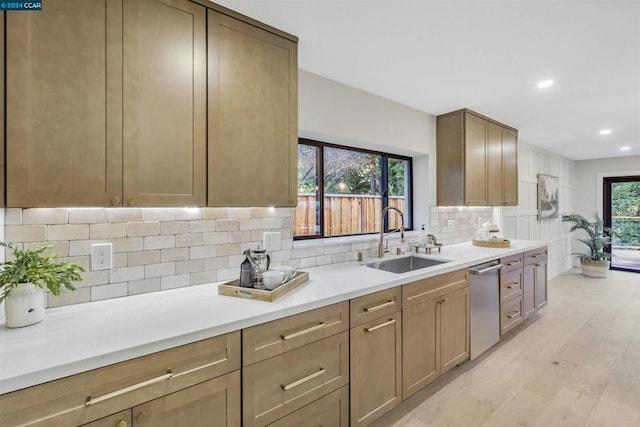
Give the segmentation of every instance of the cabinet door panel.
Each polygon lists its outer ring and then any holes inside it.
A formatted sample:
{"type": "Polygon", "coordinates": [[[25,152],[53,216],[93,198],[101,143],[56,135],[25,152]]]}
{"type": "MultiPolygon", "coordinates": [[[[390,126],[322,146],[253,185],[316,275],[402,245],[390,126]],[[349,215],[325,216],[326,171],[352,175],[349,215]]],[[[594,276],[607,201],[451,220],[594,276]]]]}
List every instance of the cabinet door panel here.
{"type": "Polygon", "coordinates": [[[208,147],[209,167],[208,206],[294,206],[297,198],[297,48],[295,43],[278,36],[214,11],[209,11],[208,44],[209,143],[208,147]]]}
{"type": "Polygon", "coordinates": [[[440,364],[440,319],[438,311],[439,297],[404,309],[402,313],[403,383],[403,400],[408,397],[437,378],[439,374],[440,364]]]}
{"type": "Polygon", "coordinates": [[[487,189],[488,205],[493,206],[499,206],[503,204],[503,163],[502,140],[503,132],[502,127],[490,122],[488,125],[487,150],[487,189]]]}
{"type": "Polygon", "coordinates": [[[466,119],[465,126],[465,200],[465,205],[477,205],[486,206],[488,202],[487,199],[487,159],[486,155],[487,137],[487,130],[488,122],[482,119],[467,113],[465,115],[466,119]]]}
{"type": "Polygon", "coordinates": [[[349,427],[349,387],[346,386],[331,393],[287,416],[274,423],[269,425],[269,427],[315,426],[334,427],[349,427]]]}
{"type": "Polygon", "coordinates": [[[124,120],[124,179],[124,204],[140,206],[192,206],[205,204],[206,161],[206,11],[204,7],[182,0],[129,0],[124,3],[124,58],[124,94],[123,98],[124,120]]]}
{"type": "Polygon", "coordinates": [[[535,280],[535,265],[528,265],[524,267],[523,274],[523,306],[524,318],[528,317],[536,311],[535,290],[536,285],[535,280]]]}
{"type": "Polygon", "coordinates": [[[440,307],[441,313],[441,374],[443,374],[457,365],[462,362],[469,359],[469,289],[465,288],[442,296],[440,307]]]}
{"type": "Polygon", "coordinates": [[[547,304],[547,266],[546,262],[541,262],[535,265],[535,298],[536,308],[539,309],[543,307],[547,304]]]}
{"type": "Polygon", "coordinates": [[[34,13],[12,13],[7,15],[6,38],[6,115],[12,119],[7,123],[7,205],[11,207],[40,207],[55,206],[108,205],[111,197],[121,195],[121,146],[122,142],[121,111],[122,78],[121,57],[122,41],[121,2],[106,0],[67,0],[50,2],[42,11],[34,13]]]}
{"type": "Polygon", "coordinates": [[[133,426],[150,425],[156,427],[195,426],[202,427],[227,427],[240,426],[240,371],[235,371],[222,377],[210,380],[138,406],[133,408],[133,426]]]}
{"type": "Polygon", "coordinates": [[[503,129],[502,136],[502,157],[503,179],[503,197],[502,204],[508,206],[518,206],[518,179],[517,156],[517,132],[512,131],[507,129],[503,129]]]}
{"type": "Polygon", "coordinates": [[[350,357],[351,365],[351,426],[363,426],[369,424],[398,405],[402,401],[401,376],[401,315],[399,311],[391,315],[380,318],[351,329],[351,353],[350,357]]]}

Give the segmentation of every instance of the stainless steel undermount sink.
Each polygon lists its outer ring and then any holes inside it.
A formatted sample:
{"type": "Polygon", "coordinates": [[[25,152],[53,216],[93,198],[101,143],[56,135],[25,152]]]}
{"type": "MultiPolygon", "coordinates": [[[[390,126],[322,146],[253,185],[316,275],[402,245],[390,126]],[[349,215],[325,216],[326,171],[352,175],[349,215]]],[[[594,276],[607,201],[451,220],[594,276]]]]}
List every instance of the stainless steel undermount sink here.
{"type": "Polygon", "coordinates": [[[452,261],[432,258],[412,256],[386,260],[377,261],[365,264],[368,267],[395,273],[399,274],[420,269],[431,267],[452,261]]]}

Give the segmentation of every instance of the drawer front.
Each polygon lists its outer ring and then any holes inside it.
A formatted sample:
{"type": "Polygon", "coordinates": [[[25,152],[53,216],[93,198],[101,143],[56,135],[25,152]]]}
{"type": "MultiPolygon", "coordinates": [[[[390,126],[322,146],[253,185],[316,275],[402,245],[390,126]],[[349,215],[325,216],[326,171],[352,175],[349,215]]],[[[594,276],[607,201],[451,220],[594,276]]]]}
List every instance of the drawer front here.
{"type": "Polygon", "coordinates": [[[500,272],[505,273],[523,267],[523,253],[516,254],[506,257],[500,259],[500,262],[503,266],[500,272]]]}
{"type": "Polygon", "coordinates": [[[523,269],[518,269],[509,272],[501,274],[500,279],[500,299],[501,303],[502,303],[516,296],[522,295],[523,291],[523,269]]]}
{"type": "Polygon", "coordinates": [[[112,365],[0,396],[0,425],[81,425],[124,410],[131,407],[182,389],[240,368],[240,335],[238,331],[112,365]]]}
{"type": "Polygon", "coordinates": [[[243,423],[244,427],[255,426],[265,426],[307,405],[323,396],[348,384],[349,378],[349,338],[348,330],[338,334],[297,349],[243,368],[243,423]]]}
{"type": "Polygon", "coordinates": [[[402,307],[404,308],[422,303],[445,294],[451,292],[461,289],[468,286],[468,269],[463,269],[447,273],[413,282],[402,286],[402,307]]]}
{"type": "Polygon", "coordinates": [[[523,321],[523,300],[522,296],[516,298],[501,305],[501,312],[500,321],[501,335],[505,334],[523,321]]]}
{"type": "Polygon", "coordinates": [[[349,326],[349,301],[317,309],[242,330],[243,355],[243,367],[303,346],[343,331],[347,330],[349,326]]]}
{"type": "Polygon", "coordinates": [[[361,325],[369,321],[394,313],[400,309],[401,305],[401,287],[397,287],[374,293],[350,300],[350,323],[351,327],[361,325]]]}
{"type": "Polygon", "coordinates": [[[271,427],[316,426],[330,427],[349,427],[349,387],[345,386],[279,420],[268,426],[271,427]]]}
{"type": "Polygon", "coordinates": [[[547,260],[547,247],[545,246],[532,250],[524,252],[524,261],[525,265],[527,265],[547,260]]]}

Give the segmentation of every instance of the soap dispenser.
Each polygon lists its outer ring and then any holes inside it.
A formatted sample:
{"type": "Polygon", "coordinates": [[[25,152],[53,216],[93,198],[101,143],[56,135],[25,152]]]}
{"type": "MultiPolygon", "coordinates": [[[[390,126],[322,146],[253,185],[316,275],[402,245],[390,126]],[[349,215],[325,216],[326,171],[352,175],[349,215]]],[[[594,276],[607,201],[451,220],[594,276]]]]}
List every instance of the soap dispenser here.
{"type": "Polygon", "coordinates": [[[428,233],[425,229],[425,224],[422,224],[421,231],[420,229],[419,236],[419,245],[422,246],[426,246],[428,241],[428,233]]]}

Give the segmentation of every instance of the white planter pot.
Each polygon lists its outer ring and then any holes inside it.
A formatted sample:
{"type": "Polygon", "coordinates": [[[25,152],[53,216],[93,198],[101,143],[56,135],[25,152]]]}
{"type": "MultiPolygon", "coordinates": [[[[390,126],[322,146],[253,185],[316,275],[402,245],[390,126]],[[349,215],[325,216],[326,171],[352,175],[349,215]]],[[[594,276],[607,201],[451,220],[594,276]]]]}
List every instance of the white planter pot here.
{"type": "Polygon", "coordinates": [[[587,258],[581,259],[582,273],[584,275],[592,277],[598,277],[603,278],[608,276],[609,269],[610,265],[610,261],[594,261],[587,258]]]}
{"type": "Polygon", "coordinates": [[[5,301],[6,326],[10,328],[15,328],[27,326],[41,322],[44,318],[44,290],[29,283],[21,283],[14,289],[9,297],[5,301]]]}

